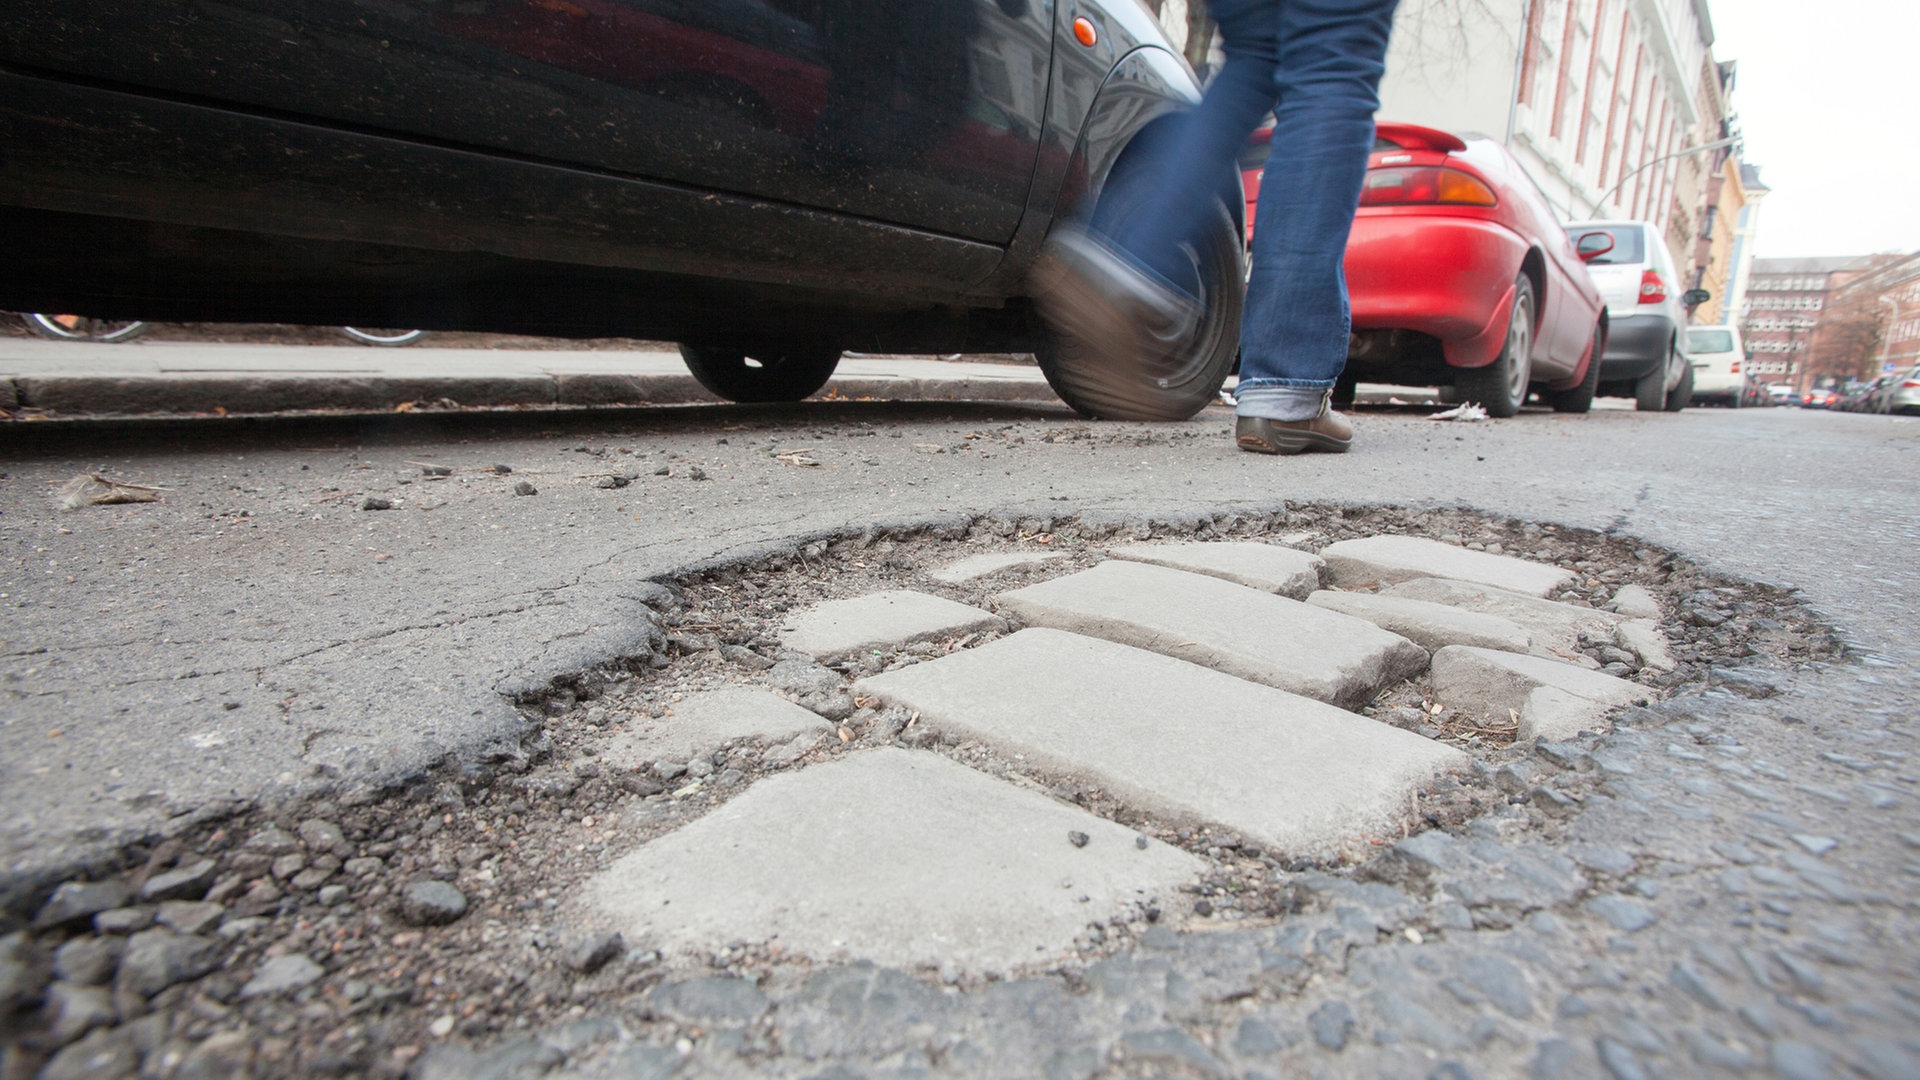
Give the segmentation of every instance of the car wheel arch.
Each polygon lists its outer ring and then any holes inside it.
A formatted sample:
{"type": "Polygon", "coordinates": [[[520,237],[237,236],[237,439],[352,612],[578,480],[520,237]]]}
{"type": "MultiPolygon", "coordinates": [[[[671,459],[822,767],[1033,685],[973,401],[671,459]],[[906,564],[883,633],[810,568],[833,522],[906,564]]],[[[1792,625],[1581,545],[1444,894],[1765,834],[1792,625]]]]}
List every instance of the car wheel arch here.
{"type": "Polygon", "coordinates": [[[1538,351],[1549,301],[1545,256],[1537,246],[1531,246],[1524,255],[1518,272],[1528,278],[1533,288],[1535,305],[1533,319],[1535,335],[1533,346],[1538,351]]]}

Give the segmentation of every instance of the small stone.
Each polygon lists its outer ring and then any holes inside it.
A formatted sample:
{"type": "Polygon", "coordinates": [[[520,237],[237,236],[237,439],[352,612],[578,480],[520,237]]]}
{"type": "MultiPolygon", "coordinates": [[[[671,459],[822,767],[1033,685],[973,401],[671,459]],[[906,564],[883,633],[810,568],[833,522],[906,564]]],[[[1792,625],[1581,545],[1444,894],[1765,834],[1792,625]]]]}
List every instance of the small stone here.
{"type": "Polygon", "coordinates": [[[346,901],[349,897],[350,891],[347,886],[335,884],[322,887],[318,892],[317,899],[324,906],[336,906],[346,901]]]}
{"type": "Polygon", "coordinates": [[[1343,1002],[1329,1001],[1317,1008],[1308,1018],[1309,1027],[1316,1042],[1325,1049],[1336,1052],[1345,1048],[1355,1025],[1355,1017],[1350,1007],[1343,1002]]]}
{"type": "Polygon", "coordinates": [[[270,873],[274,879],[283,881],[296,875],[306,868],[306,858],[304,854],[294,853],[275,858],[270,867],[270,873]]]}
{"type": "Polygon", "coordinates": [[[57,887],[35,916],[33,927],[36,931],[64,928],[84,922],[100,912],[124,906],[132,895],[125,884],[115,880],[98,882],[66,882],[57,887]]]}
{"type": "Polygon", "coordinates": [[[241,1000],[288,994],[303,988],[322,978],[325,973],[323,968],[304,955],[290,954],[271,958],[259,966],[254,975],[240,990],[241,1000]]]}
{"type": "Polygon", "coordinates": [[[1601,1063],[1615,1080],[1649,1080],[1649,1075],[1633,1051],[1624,1044],[1611,1038],[1603,1037],[1596,1041],[1596,1047],[1601,1063]]]}
{"type": "Polygon", "coordinates": [[[417,881],[407,885],[399,898],[398,912],[404,920],[414,925],[442,925],[456,921],[464,915],[467,909],[467,900],[460,891],[448,883],[439,881],[417,881]]]}
{"type": "Polygon", "coordinates": [[[94,916],[93,923],[96,931],[103,934],[125,935],[149,928],[155,921],[155,910],[149,907],[128,907],[109,909],[94,916]]]}
{"type": "Polygon", "coordinates": [[[276,825],[268,825],[250,836],[242,845],[245,850],[254,854],[275,857],[297,853],[303,849],[303,845],[298,838],[276,825]]]}
{"type": "Polygon", "coordinates": [[[53,971],[58,979],[78,985],[98,985],[110,982],[125,944],[120,938],[84,936],[72,939],[61,946],[55,953],[53,971]]]}
{"type": "Polygon", "coordinates": [[[342,871],[350,876],[357,877],[364,877],[380,872],[384,867],[384,861],[378,857],[367,856],[347,859],[342,866],[342,871]]]}
{"type": "Polygon", "coordinates": [[[320,886],[333,875],[333,871],[322,867],[311,867],[293,876],[289,884],[296,891],[310,891],[320,886]]]}
{"type": "Polygon", "coordinates": [[[1792,834],[1791,839],[1807,851],[1816,856],[1823,856],[1838,847],[1838,841],[1829,837],[1804,834],[1792,834]]]}
{"type": "Polygon", "coordinates": [[[251,1076],[255,1050],[255,1034],[239,1031],[221,1031],[209,1036],[187,1054],[174,1076],[180,1080],[214,1080],[218,1078],[251,1076]]]}
{"type": "Polygon", "coordinates": [[[222,923],[217,932],[220,937],[230,940],[238,939],[271,925],[272,920],[261,915],[230,919],[222,923]]]}
{"type": "Polygon", "coordinates": [[[1838,1075],[1839,1071],[1832,1056],[1824,1051],[1804,1043],[1789,1041],[1776,1041],[1769,1047],[1769,1062],[1777,1074],[1785,1080],[1822,1080],[1838,1075]]]}
{"type": "Polygon", "coordinates": [[[490,466],[492,472],[498,475],[506,475],[513,472],[513,468],[509,465],[502,463],[496,463],[490,466]]]}
{"type": "Polygon", "coordinates": [[[695,481],[707,480],[707,474],[701,467],[697,466],[689,466],[687,473],[689,479],[695,481]]]}
{"type": "Polygon", "coordinates": [[[1578,1051],[1571,1043],[1563,1039],[1554,1038],[1541,1042],[1538,1046],[1529,1070],[1530,1080],[1556,1080],[1569,1074],[1578,1059],[1578,1051]]]}
{"type": "Polygon", "coordinates": [[[714,773],[715,768],[711,761],[705,758],[693,758],[686,764],[686,775],[695,779],[700,779],[710,776],[714,773]]]}
{"type": "Polygon", "coordinates": [[[283,893],[271,881],[261,880],[255,883],[236,901],[231,905],[231,910],[236,916],[243,917],[263,915],[276,909],[284,898],[283,893]]]}
{"type": "Polygon", "coordinates": [[[382,497],[368,496],[363,502],[361,507],[362,511],[379,511],[392,509],[394,504],[391,500],[382,497]]]}
{"type": "Polygon", "coordinates": [[[592,974],[622,954],[625,949],[624,939],[620,933],[602,933],[589,936],[577,942],[568,950],[562,960],[568,967],[583,974],[592,974]]]}
{"type": "Polygon", "coordinates": [[[673,781],[687,774],[687,766],[684,762],[664,761],[656,761],[651,768],[652,775],[661,781],[673,781]]]}
{"type": "Polygon", "coordinates": [[[183,934],[198,934],[220,918],[225,912],[223,905],[204,901],[169,901],[160,905],[157,916],[157,923],[183,934]]]}
{"type": "Polygon", "coordinates": [[[617,474],[599,476],[595,481],[595,487],[601,489],[617,489],[627,487],[631,482],[631,478],[617,474]]]}
{"type": "Polygon", "coordinates": [[[1083,848],[1087,846],[1090,841],[1090,837],[1086,833],[1079,831],[1070,831],[1068,834],[1068,840],[1075,848],[1083,848]]]}
{"type": "Polygon", "coordinates": [[[44,1013],[48,1020],[50,1035],[56,1046],[71,1043],[95,1028],[114,1024],[119,1018],[106,988],[56,981],[47,991],[44,1013]]]}
{"type": "Polygon", "coordinates": [[[516,496],[533,496],[538,494],[537,488],[532,483],[523,480],[518,482],[514,485],[513,491],[516,496]]]}
{"type": "Polygon", "coordinates": [[[145,998],[151,997],[170,986],[201,977],[219,966],[219,949],[215,942],[195,936],[181,935],[165,929],[153,929],[136,933],[130,938],[118,969],[117,987],[145,998]]]}
{"type": "Polygon", "coordinates": [[[299,836],[310,852],[315,855],[328,853],[341,854],[349,847],[341,827],[333,822],[321,819],[309,819],[299,823],[297,830],[299,836]]]}
{"type": "Polygon", "coordinates": [[[203,859],[172,871],[154,876],[141,888],[141,898],[148,902],[175,900],[194,900],[204,896],[217,874],[218,864],[210,859],[203,859]]]}

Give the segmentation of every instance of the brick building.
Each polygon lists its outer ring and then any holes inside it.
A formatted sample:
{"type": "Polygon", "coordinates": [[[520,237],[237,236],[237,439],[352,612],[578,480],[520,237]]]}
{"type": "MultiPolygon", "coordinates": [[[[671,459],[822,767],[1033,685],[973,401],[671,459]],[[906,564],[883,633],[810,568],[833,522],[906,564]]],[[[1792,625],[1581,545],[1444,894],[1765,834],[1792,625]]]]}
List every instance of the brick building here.
{"type": "Polygon", "coordinates": [[[1827,303],[1829,319],[1817,334],[1815,347],[1833,352],[1833,368],[1852,362],[1854,376],[1861,379],[1911,370],[1920,362],[1920,251],[1901,257],[1874,256],[1874,266],[1836,286],[1827,303]]]}
{"type": "Polygon", "coordinates": [[[1872,256],[1754,259],[1745,293],[1740,325],[1746,348],[1755,357],[1746,370],[1761,382],[1789,383],[1798,394],[1812,387],[1818,370],[1817,330],[1834,291],[1875,266],[1872,256]]]}

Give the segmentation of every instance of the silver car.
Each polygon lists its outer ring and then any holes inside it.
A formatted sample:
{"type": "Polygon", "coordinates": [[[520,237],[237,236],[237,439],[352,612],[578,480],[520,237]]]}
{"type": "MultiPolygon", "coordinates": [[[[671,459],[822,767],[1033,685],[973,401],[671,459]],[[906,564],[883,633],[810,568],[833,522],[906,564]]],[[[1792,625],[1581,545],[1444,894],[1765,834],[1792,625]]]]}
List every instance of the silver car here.
{"type": "Polygon", "coordinates": [[[1599,394],[1606,396],[1632,396],[1641,411],[1680,411],[1692,398],[1694,372],[1687,355],[1685,290],[1675,260],[1655,227],[1646,221],[1599,221],[1567,226],[1582,233],[1604,231],[1614,238],[1613,249],[1588,261],[1587,268],[1607,304],[1609,331],[1600,374],[1599,394]]]}
{"type": "Polygon", "coordinates": [[[1884,405],[1879,411],[1902,415],[1920,415],[1920,365],[1901,376],[1892,376],[1882,398],[1884,405]]]}

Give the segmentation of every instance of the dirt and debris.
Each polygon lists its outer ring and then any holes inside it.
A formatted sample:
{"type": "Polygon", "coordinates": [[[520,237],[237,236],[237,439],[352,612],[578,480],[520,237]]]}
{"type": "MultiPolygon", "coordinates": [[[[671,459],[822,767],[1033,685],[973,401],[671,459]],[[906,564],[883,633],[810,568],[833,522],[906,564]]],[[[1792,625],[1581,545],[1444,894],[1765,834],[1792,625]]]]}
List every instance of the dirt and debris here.
{"type": "Polygon", "coordinates": [[[59,508],[64,511],[76,510],[90,505],[106,505],[156,502],[167,488],[127,483],[96,473],[85,473],[73,477],[57,490],[59,508]]]}

